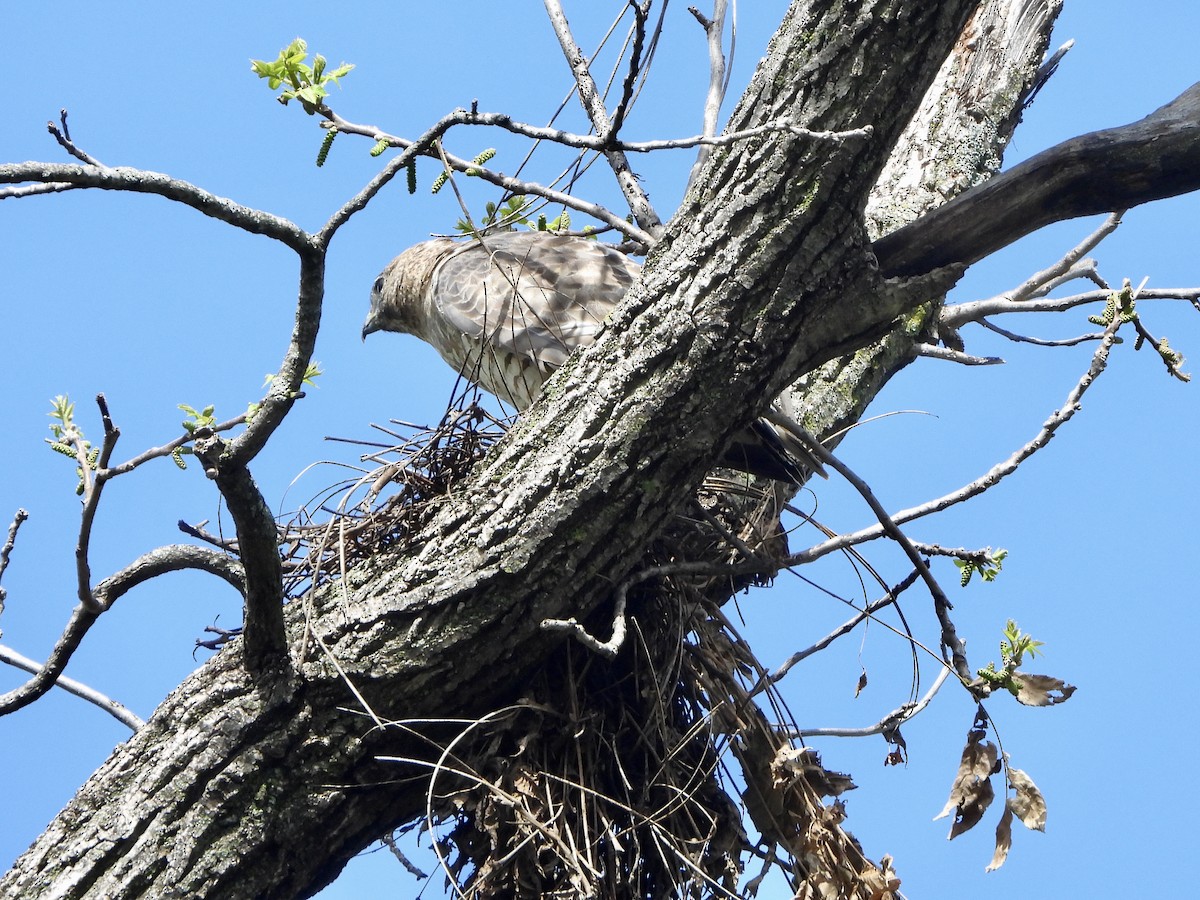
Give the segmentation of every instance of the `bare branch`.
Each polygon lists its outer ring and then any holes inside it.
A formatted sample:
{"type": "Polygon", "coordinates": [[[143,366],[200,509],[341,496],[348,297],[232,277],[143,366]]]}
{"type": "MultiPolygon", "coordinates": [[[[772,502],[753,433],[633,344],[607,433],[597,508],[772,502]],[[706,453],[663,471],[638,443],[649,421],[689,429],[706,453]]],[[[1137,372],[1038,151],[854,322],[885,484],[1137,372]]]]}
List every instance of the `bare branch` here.
{"type": "MultiPolygon", "coordinates": [[[[456,172],[471,171],[475,176],[515,194],[527,194],[540,197],[591,216],[647,248],[655,243],[649,234],[603,207],[558,190],[503,174],[446,152],[445,161],[456,172]]],[[[416,142],[387,133],[373,127],[349,122],[330,110],[321,110],[340,132],[362,135],[407,150],[416,142]]],[[[498,114],[481,114],[460,109],[443,119],[443,123],[450,120],[452,124],[484,124],[504,127],[503,122],[509,117],[498,114]]],[[[574,135],[551,128],[545,129],[513,123],[515,132],[535,136],[540,131],[540,139],[552,140],[550,134],[564,134],[563,144],[575,146],[568,138],[591,142],[593,138],[574,135]]],[[[440,161],[440,156],[430,143],[420,154],[440,161]]]]}
{"type": "MultiPolygon", "coordinates": [[[[543,0],[550,21],[578,85],[580,101],[599,136],[606,141],[615,140],[617,136],[588,67],[588,61],[574,40],[559,0],[543,0]]],[[[637,223],[655,240],[662,234],[663,224],[635,176],[624,153],[616,149],[604,149],[604,153],[637,223]]]]}
{"type": "MultiPolygon", "coordinates": [[[[317,240],[325,247],[338,229],[349,220],[351,216],[365,207],[369,201],[403,169],[419,155],[434,155],[433,148],[441,136],[452,127],[462,121],[464,110],[457,110],[440,120],[414,142],[403,142],[402,152],[392,160],[353,198],[341,207],[327,222],[317,235],[317,240]]],[[[326,107],[322,107],[318,110],[340,131],[349,130],[362,134],[368,134],[366,129],[359,131],[342,120],[326,107]]],[[[375,131],[368,135],[377,140],[388,138],[375,131]]],[[[401,146],[400,142],[389,139],[389,143],[401,146]]]]}
{"type": "Polygon", "coordinates": [[[68,164],[26,162],[0,165],[0,184],[22,184],[26,182],[70,184],[75,187],[154,194],[186,205],[208,216],[250,233],[259,234],[278,240],[299,253],[312,248],[312,238],[295,224],[279,216],[250,208],[213,194],[187,182],[159,173],[126,167],[106,168],[68,164]]]}
{"type": "Polygon", "coordinates": [[[645,8],[636,0],[628,0],[628,5],[634,16],[633,41],[625,79],[622,85],[622,94],[613,116],[610,131],[613,138],[619,134],[633,99],[635,85],[640,71],[646,34],[646,17],[651,0],[646,0],[645,8]]]}
{"type": "Polygon", "coordinates": [[[90,608],[81,603],[73,611],[71,617],[46,661],[26,683],[0,696],[0,716],[14,712],[34,702],[52,688],[83,639],[102,612],[106,611],[121,596],[135,586],[167,572],[192,568],[210,572],[237,587],[242,583],[241,566],[221,553],[189,545],[169,545],[152,551],[140,557],[131,564],[98,584],[93,593],[97,601],[96,608],[90,608]]]}
{"type": "Polygon", "coordinates": [[[174,544],[162,546],[145,554],[129,565],[100,582],[94,592],[105,610],[111,608],[114,602],[135,587],[152,579],[171,572],[193,569],[207,572],[223,580],[244,596],[246,589],[246,576],[242,565],[228,554],[188,544],[174,544]]]}
{"type": "Polygon", "coordinates": [[[1103,224],[1067,253],[1054,265],[1033,275],[1024,283],[1008,295],[1008,300],[1019,301],[1049,292],[1051,284],[1062,283],[1058,280],[1070,273],[1075,265],[1108,236],[1118,228],[1121,223],[1124,211],[1119,211],[1110,214],[1103,224]]]}
{"type": "MultiPolygon", "coordinates": [[[[685,137],[640,141],[607,141],[595,135],[583,135],[550,127],[536,126],[514,120],[506,114],[461,111],[461,124],[476,126],[498,127],[519,135],[572,147],[600,152],[606,148],[616,148],[627,152],[648,153],[662,150],[685,149],[699,146],[716,147],[725,146],[752,138],[774,133],[784,132],[807,139],[837,143],[849,140],[861,140],[870,137],[873,128],[865,126],[839,131],[827,131],[807,129],[787,120],[780,120],[750,128],[716,135],[698,134],[685,137]]],[[[360,126],[352,126],[356,133],[382,138],[391,142],[400,140],[360,126]]],[[[462,163],[472,168],[478,168],[475,163],[462,163]]]]}
{"type": "Polygon", "coordinates": [[[259,403],[252,417],[248,418],[246,429],[225,446],[220,462],[222,468],[228,470],[247,466],[261,450],[284,419],[295,402],[305,396],[300,389],[312,358],[320,323],[325,287],[325,254],[323,248],[301,250],[298,298],[292,333],[278,374],[272,379],[266,395],[259,403]]]}
{"type": "MultiPolygon", "coordinates": [[[[723,39],[727,0],[714,0],[713,18],[708,19],[694,6],[687,8],[705,31],[709,60],[710,80],[706,96],[702,124],[702,134],[704,138],[716,137],[720,111],[728,84],[726,60],[723,48],[723,39]]],[[[685,197],[711,155],[711,145],[702,145],[692,166],[684,193],[685,197]]]]}
{"type": "Polygon", "coordinates": [[[0,190],[0,200],[17,198],[36,195],[62,192],[70,190],[81,189],[85,185],[51,182],[50,183],[30,185],[0,190]]]}
{"type": "Polygon", "coordinates": [[[914,344],[914,350],[921,356],[943,360],[969,366],[984,366],[1004,364],[1004,359],[997,357],[980,357],[946,347],[926,343],[914,344]]]}
{"type": "Polygon", "coordinates": [[[367,137],[374,141],[383,141],[404,151],[366,190],[337,213],[316,237],[325,244],[334,231],[417,154],[442,161],[456,172],[470,171],[472,175],[512,193],[536,196],[595,218],[645,248],[653,246],[654,240],[649,232],[633,225],[604,207],[559,190],[504,174],[454,155],[443,148],[440,154],[433,145],[453,125],[497,127],[525,137],[598,152],[610,147],[630,152],[644,153],[701,146],[718,147],[773,133],[786,133],[810,140],[838,143],[869,138],[873,129],[869,126],[840,131],[825,131],[808,129],[785,120],[721,135],[693,135],[688,137],[637,142],[607,141],[595,135],[585,135],[519,122],[502,113],[481,113],[475,110],[459,109],[443,118],[420,139],[413,141],[385,132],[378,128],[348,121],[326,106],[318,110],[339,132],[367,137]]]}
{"type": "MultiPolygon", "coordinates": [[[[1050,312],[1061,312],[1083,305],[1106,302],[1113,292],[1110,288],[1056,298],[1043,298],[1020,301],[1011,301],[1002,296],[984,300],[967,302],[946,307],[943,313],[943,321],[956,328],[969,322],[982,322],[985,317],[1011,313],[1050,312]]],[[[1200,287],[1192,288],[1148,288],[1141,291],[1137,298],[1139,302],[1150,300],[1183,300],[1195,303],[1200,299],[1200,287]]]]}
{"type": "Polygon", "coordinates": [[[1028,108],[1033,102],[1037,95],[1053,75],[1057,69],[1061,61],[1074,45],[1074,39],[1070,39],[1055,51],[1042,65],[1038,70],[1022,105],[1022,109],[1028,108]]]}
{"type": "Polygon", "coordinates": [[[865,481],[818,442],[813,441],[809,449],[821,462],[835,470],[853,486],[868,504],[878,520],[881,529],[899,545],[925,583],[934,601],[935,611],[942,628],[941,644],[944,652],[949,652],[953,668],[965,685],[974,678],[965,655],[965,645],[958,637],[953,623],[949,617],[949,612],[953,607],[923,558],[911,541],[900,529],[895,519],[889,515],[865,481]]]}
{"type": "Polygon", "coordinates": [[[278,546],[278,530],[273,516],[246,466],[233,461],[235,441],[228,446],[218,435],[199,428],[194,446],[196,455],[216,483],[235,523],[241,560],[245,575],[244,654],[248,670],[257,674],[272,670],[287,668],[289,664],[283,612],[283,571],[278,546]]]}
{"type": "MultiPolygon", "coordinates": [[[[25,509],[18,508],[8,529],[6,542],[0,549],[0,581],[1,581],[9,563],[11,554],[15,546],[16,537],[21,525],[28,519],[29,515],[25,509]]],[[[0,585],[0,615],[3,615],[6,590],[0,585]]]]}
{"type": "MultiPolygon", "coordinates": [[[[80,682],[65,676],[61,676],[55,682],[56,686],[95,705],[108,713],[135,732],[145,724],[143,720],[122,704],[102,693],[80,682]]],[[[10,648],[0,645],[0,662],[19,668],[31,674],[36,674],[42,669],[42,665],[10,648]]]]}
{"type": "MultiPolygon", "coordinates": [[[[193,441],[194,437],[191,433],[186,432],[180,436],[164,445],[149,448],[136,456],[116,466],[103,469],[97,473],[97,477],[109,479],[125,474],[151,460],[173,455],[176,450],[193,441]]],[[[249,417],[244,413],[224,422],[209,426],[213,432],[220,433],[231,429],[245,423],[249,417]]]]}
{"type": "MultiPolygon", "coordinates": [[[[920,576],[919,570],[914,569],[898,585],[892,588],[882,597],[870,603],[849,620],[809,647],[792,655],[769,676],[768,683],[774,684],[783,679],[794,666],[805,659],[826,648],[839,638],[850,632],[862,622],[894,603],[901,593],[910,588],[920,576]]],[[[755,694],[762,687],[755,689],[755,694]]]]}
{"type": "Polygon", "coordinates": [[[1081,334],[1072,338],[1054,340],[1037,338],[1018,334],[1003,328],[986,319],[979,319],[978,324],[1014,342],[1021,343],[1028,343],[1039,346],[1050,347],[1062,347],[1073,346],[1083,343],[1103,339],[1103,332],[1081,334]]]}

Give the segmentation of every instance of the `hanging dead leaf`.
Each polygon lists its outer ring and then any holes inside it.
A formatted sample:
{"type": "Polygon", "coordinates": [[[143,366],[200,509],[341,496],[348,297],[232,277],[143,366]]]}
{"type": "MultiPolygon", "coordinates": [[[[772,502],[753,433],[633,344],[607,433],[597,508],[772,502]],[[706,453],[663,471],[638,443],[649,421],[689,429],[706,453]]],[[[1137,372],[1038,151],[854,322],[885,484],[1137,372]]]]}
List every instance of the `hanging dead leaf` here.
{"type": "Polygon", "coordinates": [[[1012,681],[1018,686],[1017,700],[1024,705],[1039,707],[1055,705],[1068,700],[1077,688],[1051,676],[1013,672],[1012,681]]]}
{"type": "Polygon", "coordinates": [[[996,829],[996,844],[993,858],[990,864],[986,867],[985,871],[995,871],[1003,865],[1011,848],[1012,832],[1011,828],[1013,815],[1010,802],[1006,807],[996,829]]]}
{"type": "Polygon", "coordinates": [[[856,699],[867,686],[868,680],[865,668],[861,673],[857,682],[855,692],[856,699]]]}
{"type": "Polygon", "coordinates": [[[1020,818],[1024,825],[1032,830],[1045,831],[1047,808],[1043,795],[1029,776],[1020,769],[1008,767],[1008,780],[1016,795],[1009,799],[1007,806],[1020,818]]]}
{"type": "Polygon", "coordinates": [[[998,754],[996,746],[990,742],[984,742],[985,732],[973,729],[969,735],[946,806],[934,819],[940,819],[954,812],[955,819],[948,837],[952,839],[976,825],[994,798],[994,791],[989,778],[996,769],[998,754]]]}
{"type": "Polygon", "coordinates": [[[887,742],[892,745],[892,749],[885,760],[885,765],[899,765],[907,762],[906,752],[907,748],[906,742],[901,733],[899,724],[883,729],[882,735],[887,742]]]}

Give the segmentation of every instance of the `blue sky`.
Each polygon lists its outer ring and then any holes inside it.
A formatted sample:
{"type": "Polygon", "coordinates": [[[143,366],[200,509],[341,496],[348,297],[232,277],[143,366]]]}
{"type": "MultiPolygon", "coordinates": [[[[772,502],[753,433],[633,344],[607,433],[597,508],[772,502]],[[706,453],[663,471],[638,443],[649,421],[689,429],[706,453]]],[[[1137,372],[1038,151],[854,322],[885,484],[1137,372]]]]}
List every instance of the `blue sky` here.
{"type": "MultiPolygon", "coordinates": [[[[1197,624],[1192,513],[1200,499],[1193,473],[1198,388],[1168,379],[1155,357],[1122,345],[1074,421],[1012,480],[969,507],[911,527],[912,537],[951,546],[1006,546],[1011,556],[998,583],[959,591],[948,565],[941,570],[975,666],[996,658],[1001,627],[1010,616],[1047,645],[1035,667],[1080,686],[1070,703],[1045,711],[993,700],[989,707],[1011,759],[1040,785],[1050,806],[1047,834],[1017,833],[1008,865],[985,877],[997,809],[972,833],[946,844],[947,823],[929,821],[944,803],[974,707],[951,686],[906,730],[910,765],[884,769],[882,739],[817,741],[827,766],[854,774],[848,823],[873,857],[892,853],[909,896],[1021,894],[1027,897],[1184,892],[1197,796],[1188,768],[1197,733],[1194,703],[1180,686],[1197,624]]],[[[3,3],[9,80],[0,161],[67,161],[44,128],[64,105],[77,143],[106,163],[162,171],[315,229],[380,167],[364,143],[342,136],[323,170],[312,166],[320,138],[313,119],[276,103],[248,67],[300,35],[332,61],[358,64],[332,105],[346,118],[414,137],[451,108],[471,103],[541,124],[565,96],[570,78],[539,3],[391,4],[210,4],[127,4],[104,13],[67,1],[50,16],[33,4],[3,3]]],[[[73,606],[73,549],[78,517],[71,464],[45,448],[50,397],[69,392],[88,435],[101,432],[91,397],[103,390],[123,435],[116,456],[122,460],[178,434],[181,402],[232,416],[260,395],[263,376],[279,367],[293,313],[296,265],[289,251],[153,197],[77,191],[0,203],[0,355],[10,376],[0,399],[0,524],[20,506],[30,510],[7,574],[3,643],[38,659],[46,655],[73,606]]],[[[454,375],[416,341],[388,335],[358,341],[372,278],[402,248],[450,227],[460,213],[450,193],[428,195],[429,165],[415,197],[396,184],[338,234],[330,257],[327,302],[317,356],[326,372],[253,468],[264,494],[286,513],[341,475],[329,467],[299,474],[315,460],[355,461],[355,453],[325,437],[370,437],[369,422],[436,420],[454,375]]],[[[922,410],[861,425],[838,452],[896,510],[971,481],[1031,437],[1087,367],[1090,347],[1055,350],[1010,345],[989,334],[968,332],[968,349],[1009,359],[1009,366],[966,370],[930,360],[909,368],[884,392],[871,411],[922,410]]],[[[1181,1],[1144,5],[1070,1],[1053,41],[1077,44],[1028,114],[1006,158],[1011,164],[1067,137],[1140,118],[1196,81],[1193,46],[1200,10],[1181,1]]],[[[129,594],[97,625],[67,671],[146,715],[195,665],[191,644],[206,624],[239,622],[239,598],[213,579],[181,573],[129,594]]],[[[127,732],[98,710],[58,692],[0,723],[0,784],[6,797],[0,865],[16,857],[127,732]]],[[[787,697],[803,726],[866,726],[908,699],[906,647],[877,627],[793,671],[787,697]],[[865,694],[852,697],[861,665],[871,677],[865,694]]],[[[162,460],[110,485],[93,544],[97,580],[154,546],[179,540],[175,521],[219,520],[215,493],[194,465],[184,474],[162,460]]],[[[1178,287],[1200,284],[1195,245],[1197,199],[1184,198],[1138,209],[1096,253],[1106,278],[1178,287]]],[[[683,6],[674,4],[656,72],[630,124],[630,138],[678,136],[698,131],[706,72],[703,41],[683,6]]],[[[748,638],[770,666],[847,618],[844,605],[792,580],[741,599],[748,638]]],[[[1046,229],[973,268],[953,297],[989,297],[1053,262],[1096,225],[1080,220],[1046,229]]],[[[781,14],[782,2],[743,3],[732,96],[736,98],[781,14]]],[[[379,853],[355,865],[324,897],[375,896],[379,884],[407,897],[419,888],[379,853]]],[[[678,201],[691,156],[680,152],[634,161],[664,215],[678,201]]],[[[1157,302],[1142,307],[1149,328],[1200,359],[1196,311],[1157,302]]],[[[839,531],[867,525],[870,511],[842,485],[816,485],[820,519],[839,531]]],[[[498,169],[512,170],[523,155],[519,145],[490,133],[460,131],[448,144],[461,157],[495,145],[498,169]]],[[[619,3],[567,3],[582,44],[592,44],[619,3]]],[[[853,571],[832,559],[805,573],[844,598],[859,596],[853,571]]],[[[1045,336],[1066,336],[1089,329],[1081,315],[1018,324],[1045,336]]],[[[912,592],[905,610],[925,639],[936,642],[928,600],[912,592]]],[[[877,546],[870,557],[891,581],[908,568],[895,550],[877,546]]],[[[539,181],[558,172],[548,154],[533,161],[539,181]]],[[[597,167],[590,188],[617,204],[597,167]]],[[[469,184],[474,211],[494,194],[469,184]]],[[[20,683],[17,673],[2,671],[0,690],[20,683]]]]}

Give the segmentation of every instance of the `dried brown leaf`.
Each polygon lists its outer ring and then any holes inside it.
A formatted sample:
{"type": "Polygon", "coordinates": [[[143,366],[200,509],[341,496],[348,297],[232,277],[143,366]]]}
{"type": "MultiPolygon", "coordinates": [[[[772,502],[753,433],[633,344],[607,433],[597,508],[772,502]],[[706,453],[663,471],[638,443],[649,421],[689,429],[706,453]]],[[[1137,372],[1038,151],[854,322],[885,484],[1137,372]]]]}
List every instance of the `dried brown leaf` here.
{"type": "Polygon", "coordinates": [[[994,790],[988,778],[978,782],[971,794],[957,808],[954,822],[947,839],[952,839],[974,827],[981,819],[994,798],[994,790]]]}
{"type": "Polygon", "coordinates": [[[1077,688],[1051,676],[1015,672],[1012,678],[1019,688],[1016,698],[1019,702],[1025,705],[1039,707],[1055,705],[1068,700],[1077,688]]]}
{"type": "Polygon", "coordinates": [[[1028,829],[1040,831],[1045,831],[1047,808],[1043,795],[1029,776],[1021,770],[1009,766],[1008,773],[1009,784],[1015,792],[1015,796],[1009,799],[1007,806],[1011,809],[1028,829]]]}
{"type": "Polygon", "coordinates": [[[861,673],[857,682],[855,692],[855,697],[858,697],[868,684],[868,678],[865,668],[861,673]]]}
{"type": "Polygon", "coordinates": [[[819,796],[838,796],[857,787],[849,775],[827,770],[821,764],[819,754],[811,748],[783,748],[778,751],[771,765],[774,787],[788,787],[798,779],[803,778],[819,796]]]}
{"type": "Polygon", "coordinates": [[[994,798],[994,793],[989,776],[995,771],[998,755],[997,747],[993,743],[982,741],[986,733],[980,730],[972,730],[969,735],[946,806],[934,819],[940,819],[954,812],[955,818],[949,836],[950,840],[973,827],[980,819],[994,798]]]}
{"type": "Polygon", "coordinates": [[[1001,817],[996,829],[996,844],[993,858],[990,864],[986,867],[985,871],[995,871],[1003,865],[1011,848],[1012,834],[1011,829],[1013,814],[1010,801],[1001,817]]]}
{"type": "Polygon", "coordinates": [[[901,880],[896,874],[892,866],[893,860],[890,855],[885,855],[882,859],[878,868],[869,868],[860,874],[863,887],[870,891],[870,900],[894,900],[898,895],[901,880]]]}

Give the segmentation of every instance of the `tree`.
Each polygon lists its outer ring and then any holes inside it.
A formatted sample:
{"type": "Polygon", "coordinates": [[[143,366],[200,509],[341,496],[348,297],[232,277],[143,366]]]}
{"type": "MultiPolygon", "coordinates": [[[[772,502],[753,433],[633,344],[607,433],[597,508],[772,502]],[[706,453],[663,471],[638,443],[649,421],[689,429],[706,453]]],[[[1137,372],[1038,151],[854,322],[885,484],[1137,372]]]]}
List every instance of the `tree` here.
{"type": "MultiPolygon", "coordinates": [[[[710,370],[706,372],[680,373],[672,378],[686,379],[676,383],[685,384],[687,379],[706,378],[704,395],[712,399],[712,406],[700,416],[698,428],[685,443],[677,438],[677,428],[668,428],[667,417],[659,417],[661,431],[640,437],[642,431],[630,431],[627,440],[638,440],[638,447],[675,445],[673,454],[659,456],[650,472],[654,474],[656,489],[664,492],[661,496],[678,498],[689,494],[681,486],[696,481],[705,468],[722,430],[731,426],[730,410],[748,395],[766,397],[776,388],[781,386],[782,370],[799,368],[801,354],[810,354],[809,359],[828,357],[834,346],[845,348],[868,335],[861,332],[854,336],[835,336],[810,327],[805,333],[805,342],[784,342],[783,331],[765,337],[762,359],[764,367],[771,362],[771,354],[787,354],[792,358],[786,367],[771,366],[769,370],[739,373],[740,381],[732,381],[736,391],[722,379],[716,381],[719,370],[711,367],[717,363],[716,357],[709,360],[710,370]]],[[[336,757],[339,749],[367,758],[376,748],[362,748],[357,745],[358,731],[350,729],[334,707],[333,694],[322,698],[314,686],[321,685],[332,691],[341,691],[343,683],[330,672],[324,673],[325,679],[318,678],[320,667],[313,663],[318,670],[313,675],[305,674],[306,682],[299,688],[294,688],[285,681],[271,683],[283,685],[279,695],[263,699],[264,713],[256,713],[253,728],[265,734],[270,733],[277,740],[291,735],[299,741],[317,741],[322,758],[310,761],[316,767],[344,764],[336,757]],[[346,742],[339,747],[338,734],[346,735],[346,742]],[[270,712],[279,718],[273,719],[264,712],[270,712]],[[297,710],[303,710],[304,716],[297,716],[297,710]]],[[[600,472],[597,476],[607,488],[604,506],[604,516],[595,516],[597,505],[589,505],[586,511],[589,517],[598,520],[588,523],[589,527],[610,529],[605,539],[593,542],[607,555],[603,560],[593,560],[593,566],[599,567],[601,561],[610,574],[619,579],[621,571],[633,571],[639,557],[631,555],[633,547],[640,546],[649,535],[665,523],[669,506],[665,503],[648,515],[635,515],[628,511],[641,511],[645,502],[645,475],[636,485],[630,484],[627,475],[600,472]],[[627,527],[630,522],[637,522],[637,529],[627,527]],[[627,486],[624,492],[618,488],[623,484],[627,486]]],[[[572,582],[578,581],[578,548],[559,546],[555,549],[553,536],[547,533],[538,538],[549,542],[544,549],[530,557],[530,564],[536,564],[536,571],[519,579],[525,586],[520,590],[528,593],[530,584],[556,585],[565,572],[575,572],[572,582]]],[[[299,866],[288,876],[298,880],[294,884],[286,880],[276,881],[269,866],[248,855],[243,865],[257,867],[253,877],[239,871],[241,887],[252,894],[261,892],[263,883],[276,882],[276,888],[282,892],[296,887],[301,879],[318,879],[331,872],[338,861],[336,857],[326,865],[307,870],[299,866]]],[[[509,660],[498,666],[493,660],[491,667],[470,680],[470,670],[460,666],[454,674],[460,685],[470,688],[470,700],[484,709],[503,694],[503,686],[494,680],[495,671],[508,671],[515,677],[519,673],[509,660]],[[495,685],[497,697],[487,697],[479,689],[482,684],[495,685]]],[[[904,99],[895,99],[896,105],[886,108],[897,120],[892,122],[886,115],[869,116],[876,129],[875,140],[887,142],[878,135],[885,134],[889,125],[895,130],[903,121],[903,103],[913,104],[915,97],[908,95],[920,79],[908,69],[912,80],[905,85],[904,99]]],[[[405,795],[401,788],[396,792],[385,790],[372,791],[369,796],[338,799],[359,811],[377,815],[380,807],[399,802],[405,795]]],[[[574,584],[571,609],[577,613],[590,602],[599,603],[611,599],[610,588],[594,582],[581,589],[574,584]]],[[[246,684],[244,671],[231,653],[217,658],[224,661],[211,663],[198,678],[214,678],[222,672],[236,683],[246,684]]],[[[848,264],[846,269],[822,274],[838,287],[838,292],[846,296],[846,286],[870,275],[868,267],[848,264]]],[[[344,852],[361,842],[368,829],[358,826],[361,830],[351,829],[349,833],[335,830],[329,843],[344,852]]],[[[380,677],[378,666],[373,664],[366,672],[350,672],[354,684],[386,691],[387,686],[380,677]]],[[[878,322],[864,317],[856,324],[861,328],[880,330],[887,324],[894,312],[900,311],[903,298],[894,298],[896,306],[885,315],[883,309],[873,312],[878,322]]],[[[940,35],[944,47],[949,47],[957,31],[942,23],[941,30],[927,27],[919,32],[923,40],[933,40],[940,35]]],[[[486,652],[491,645],[471,636],[468,641],[472,654],[463,654],[477,666],[488,662],[486,652]]],[[[819,292],[820,280],[813,275],[811,267],[806,267],[802,285],[797,289],[796,297],[805,297],[819,292]]],[[[711,239],[745,238],[750,246],[761,252],[762,241],[752,240],[749,232],[733,234],[727,229],[718,230],[711,239]]],[[[857,184],[856,179],[864,181],[871,172],[871,166],[883,162],[877,158],[874,163],[863,163],[862,170],[846,173],[847,184],[857,184]]],[[[556,405],[553,409],[563,408],[556,414],[549,406],[541,406],[541,416],[556,415],[560,416],[582,415],[578,409],[572,410],[569,403],[556,405]]],[[[459,709],[463,707],[449,704],[449,694],[431,694],[430,699],[436,702],[434,709],[444,714],[447,709],[459,709]]],[[[543,484],[544,479],[536,464],[537,455],[535,451],[533,464],[522,470],[531,483],[543,484]]],[[[847,142],[853,153],[866,154],[862,159],[870,160],[872,151],[870,140],[861,143],[847,142]]],[[[649,267],[646,292],[642,296],[648,302],[654,291],[654,262],[649,267]]],[[[864,101],[855,111],[864,115],[871,103],[879,103],[886,99],[885,92],[864,101]]],[[[529,435],[539,419],[536,414],[523,422],[520,434],[529,435]]],[[[422,689],[433,682],[421,682],[409,678],[405,680],[406,690],[422,689]]],[[[376,711],[389,715],[388,704],[380,702],[377,697],[369,696],[376,711]]],[[[823,213],[819,224],[829,228],[836,219],[834,213],[823,213]]],[[[555,614],[555,610],[535,608],[535,614],[530,621],[555,614]]],[[[339,780],[326,773],[321,777],[310,775],[309,783],[339,780]]],[[[506,453],[515,454],[522,452],[513,438],[506,445],[506,453]]],[[[559,425],[546,426],[570,435],[570,428],[561,423],[567,420],[559,418],[559,425]]],[[[288,390],[295,390],[302,370],[294,371],[288,390]]],[[[462,610],[457,610],[454,619],[456,625],[471,621],[470,617],[462,617],[462,610]]],[[[303,750],[285,754],[289,759],[306,760],[303,750]]],[[[455,546],[452,537],[439,546],[449,554],[455,546]]],[[[732,165],[737,162],[737,151],[727,150],[726,160],[732,165]]],[[[516,457],[502,455],[491,462],[489,466],[504,465],[504,460],[516,457]]],[[[271,660],[270,641],[263,647],[263,656],[268,664],[271,660]]],[[[171,721],[172,730],[180,731],[180,719],[177,714],[171,721]]],[[[525,662],[532,664],[538,651],[527,651],[525,662]]],[[[387,809],[387,816],[402,817],[395,806],[387,809]]],[[[454,683],[437,685],[439,691],[452,691],[454,683]]],[[[146,731],[130,747],[140,741],[152,741],[146,731]]],[[[330,837],[327,822],[322,821],[323,836],[330,837]]],[[[404,715],[411,716],[416,707],[406,705],[404,715]]],[[[871,292],[875,297],[880,294],[877,283],[872,286],[871,292]]],[[[222,710],[229,710],[229,698],[223,698],[222,710]]],[[[802,139],[800,146],[810,152],[813,145],[807,144],[802,139]]],[[[817,202],[824,203],[823,197],[813,197],[809,204],[817,202]]],[[[916,48],[916,43],[900,42],[901,46],[916,48]]],[[[597,353],[585,359],[593,359],[593,366],[598,363],[597,353]]],[[[545,593],[552,596],[560,592],[547,588],[545,593]]],[[[358,580],[359,576],[354,581],[367,589],[367,582],[358,580]]],[[[343,694],[337,693],[341,703],[347,702],[343,694]]],[[[930,51],[931,58],[941,58],[938,53],[930,51]]],[[[235,872],[227,869],[224,873],[232,878],[235,872]]],[[[356,654],[348,652],[345,659],[353,659],[356,654]]],[[[618,327],[612,331],[618,337],[622,330],[618,327]]],[[[766,271],[774,271],[773,266],[764,264],[766,271]]],[[[502,583],[508,584],[505,577],[497,574],[502,583]]],[[[376,665],[380,659],[377,653],[372,662],[376,665]]],[[[741,260],[746,257],[739,252],[734,254],[741,260]]],[[[621,358],[628,358],[628,353],[617,353],[621,358]]],[[[690,271],[686,277],[695,277],[695,271],[690,271]]],[[[607,371],[615,364],[610,359],[607,371]]],[[[219,754],[220,746],[210,751],[219,754]]],[[[338,638],[349,636],[334,632],[338,638]]],[[[237,726],[253,724],[249,720],[237,726]]],[[[769,190],[772,185],[764,185],[763,190],[769,190]]],[[[568,511],[573,505],[559,508],[568,511]]],[[[517,590],[506,587],[505,593],[517,590]]],[[[495,603],[493,594],[488,606],[495,603]]],[[[264,608],[269,612],[271,606],[264,604],[264,608]]],[[[840,83],[836,78],[827,83],[840,83]]],[[[545,641],[538,641],[536,646],[541,646],[545,641]]],[[[219,842],[214,842],[213,847],[220,847],[219,842]]],[[[928,77],[933,73],[924,69],[928,77]]],[[[718,208],[714,203],[708,209],[718,208]]],[[[831,329],[839,323],[830,323],[831,329]]],[[[899,86],[891,84],[893,91],[899,86]]],[[[772,223],[774,229],[780,223],[772,223]]],[[[344,773],[344,768],[335,770],[344,773]]]]}

